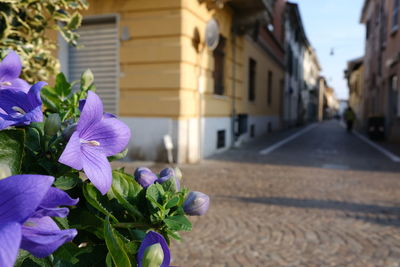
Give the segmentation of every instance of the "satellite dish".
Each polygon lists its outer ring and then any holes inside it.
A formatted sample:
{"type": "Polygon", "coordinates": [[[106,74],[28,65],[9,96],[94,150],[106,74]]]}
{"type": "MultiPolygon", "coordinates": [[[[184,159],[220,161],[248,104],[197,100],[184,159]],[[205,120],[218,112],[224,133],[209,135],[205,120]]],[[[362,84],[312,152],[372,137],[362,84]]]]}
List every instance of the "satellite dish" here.
{"type": "Polygon", "coordinates": [[[214,19],[212,19],[207,22],[205,34],[205,40],[206,44],[210,50],[214,50],[218,45],[219,41],[220,33],[218,22],[214,19]]]}

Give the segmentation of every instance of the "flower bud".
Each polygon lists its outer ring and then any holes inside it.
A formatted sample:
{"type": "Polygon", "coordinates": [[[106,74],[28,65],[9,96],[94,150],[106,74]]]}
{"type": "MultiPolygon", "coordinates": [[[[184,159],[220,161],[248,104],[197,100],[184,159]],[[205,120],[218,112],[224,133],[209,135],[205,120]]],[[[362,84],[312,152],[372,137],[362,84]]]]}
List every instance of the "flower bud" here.
{"type": "Polygon", "coordinates": [[[141,168],[137,168],[134,173],[135,179],[143,188],[146,188],[153,184],[158,178],[157,177],[151,170],[145,167],[139,167],[141,168]]]}
{"type": "Polygon", "coordinates": [[[184,211],[187,215],[195,216],[199,216],[204,215],[207,211],[209,207],[209,196],[203,193],[195,191],[191,192],[190,192],[187,198],[184,203],[183,207],[184,211]]]}
{"type": "MultiPolygon", "coordinates": [[[[171,168],[164,168],[160,173],[160,177],[157,181],[158,183],[163,184],[167,182],[168,183],[171,183],[172,187],[173,187],[175,192],[180,191],[180,184],[179,179],[176,174],[175,170],[171,168]]],[[[166,186],[170,187],[170,185],[169,184],[166,186]]]]}
{"type": "Polygon", "coordinates": [[[56,114],[50,114],[47,118],[45,122],[44,129],[45,134],[48,136],[52,136],[56,135],[61,126],[61,120],[59,114],[55,113],[56,114]]]}
{"type": "Polygon", "coordinates": [[[76,130],[77,125],[78,124],[74,123],[70,125],[65,128],[62,134],[65,140],[68,141],[72,135],[76,130]]]}
{"type": "Polygon", "coordinates": [[[142,261],[142,267],[159,267],[163,263],[164,257],[164,253],[160,243],[156,243],[146,248],[142,261]]]}
{"type": "Polygon", "coordinates": [[[181,170],[177,167],[174,168],[174,169],[176,177],[181,181],[182,179],[182,174],[181,170]]]}

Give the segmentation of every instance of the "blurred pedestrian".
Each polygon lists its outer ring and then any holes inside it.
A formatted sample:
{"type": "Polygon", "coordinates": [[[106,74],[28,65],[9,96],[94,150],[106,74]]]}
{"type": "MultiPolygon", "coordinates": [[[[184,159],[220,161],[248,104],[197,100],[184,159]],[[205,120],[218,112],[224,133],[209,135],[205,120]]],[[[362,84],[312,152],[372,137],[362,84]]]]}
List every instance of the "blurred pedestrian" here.
{"type": "Polygon", "coordinates": [[[343,116],[345,121],[346,121],[347,129],[348,132],[351,132],[353,128],[354,123],[356,119],[356,116],[352,108],[351,107],[347,107],[345,111],[343,116]]]}

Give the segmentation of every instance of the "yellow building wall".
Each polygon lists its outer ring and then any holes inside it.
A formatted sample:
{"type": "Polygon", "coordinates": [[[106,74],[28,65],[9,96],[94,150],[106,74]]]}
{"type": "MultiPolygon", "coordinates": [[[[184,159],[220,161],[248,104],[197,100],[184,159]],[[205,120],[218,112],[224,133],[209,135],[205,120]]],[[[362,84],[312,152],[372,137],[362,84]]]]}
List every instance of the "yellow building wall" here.
{"type": "Polygon", "coordinates": [[[199,117],[199,112],[205,117],[227,117],[232,114],[233,88],[235,86],[236,97],[235,98],[237,113],[247,113],[251,115],[279,115],[279,104],[280,82],[284,77],[283,71],[256,45],[242,36],[235,36],[235,63],[233,58],[232,25],[232,16],[233,12],[227,4],[222,10],[208,10],[205,5],[193,0],[113,0],[89,0],[90,6],[89,10],[83,12],[83,16],[114,14],[119,14],[119,29],[120,33],[127,28],[131,38],[127,40],[120,40],[120,92],[119,115],[127,117],[167,117],[179,119],[199,117]],[[223,96],[215,95],[213,78],[214,64],[213,52],[203,45],[201,52],[196,51],[191,42],[196,28],[200,34],[201,41],[204,45],[204,36],[206,24],[213,17],[219,22],[221,33],[226,39],[225,52],[225,78],[224,85],[225,91],[223,96]],[[248,102],[247,95],[248,63],[249,57],[253,57],[257,61],[256,102],[248,102]],[[273,80],[272,105],[268,107],[266,99],[268,69],[273,72],[273,80]],[[199,83],[203,88],[202,98],[199,94],[199,83]],[[233,76],[233,63],[235,71],[233,76]]]}
{"type": "Polygon", "coordinates": [[[239,112],[244,112],[256,116],[279,116],[280,114],[281,105],[282,83],[284,79],[284,70],[263,51],[261,47],[253,42],[250,38],[246,38],[244,44],[244,73],[245,73],[243,90],[240,91],[239,112]],[[255,101],[248,101],[248,86],[249,58],[256,60],[256,73],[255,101]],[[269,105],[267,100],[268,86],[268,71],[272,72],[271,104],[269,105]]]}
{"type": "Polygon", "coordinates": [[[363,102],[364,96],[364,65],[362,65],[355,71],[351,73],[350,82],[353,91],[350,93],[349,98],[349,105],[354,111],[356,115],[357,120],[356,121],[356,127],[360,127],[359,128],[363,127],[362,123],[364,122],[364,100],[363,102]]]}
{"type": "Polygon", "coordinates": [[[181,87],[181,27],[182,21],[181,0],[136,0],[132,1],[120,0],[89,0],[90,8],[83,12],[83,16],[89,16],[111,14],[119,14],[119,27],[120,37],[122,30],[127,28],[131,38],[127,40],[120,40],[120,92],[119,115],[129,117],[168,117],[177,118],[180,114],[180,98],[179,91],[181,87]]]}
{"type": "MultiPolygon", "coordinates": [[[[199,111],[205,117],[227,117],[231,115],[232,111],[232,93],[233,83],[232,66],[233,62],[232,49],[232,16],[233,12],[227,5],[221,10],[207,10],[205,4],[201,4],[197,1],[187,0],[183,0],[182,11],[182,64],[181,72],[182,90],[181,116],[186,117],[198,117],[199,111]],[[223,96],[214,95],[214,82],[213,78],[214,64],[213,52],[204,46],[204,36],[206,25],[211,18],[215,18],[219,22],[220,32],[226,39],[225,52],[224,87],[225,91],[223,96]],[[200,38],[203,45],[200,50],[200,52],[196,51],[192,44],[192,38],[196,28],[200,34],[200,38]],[[202,81],[202,100],[199,99],[199,76],[202,81]],[[200,109],[199,104],[202,103],[200,109]]],[[[243,54],[243,37],[236,37],[236,90],[239,91],[243,84],[243,65],[242,60],[243,54]]]]}

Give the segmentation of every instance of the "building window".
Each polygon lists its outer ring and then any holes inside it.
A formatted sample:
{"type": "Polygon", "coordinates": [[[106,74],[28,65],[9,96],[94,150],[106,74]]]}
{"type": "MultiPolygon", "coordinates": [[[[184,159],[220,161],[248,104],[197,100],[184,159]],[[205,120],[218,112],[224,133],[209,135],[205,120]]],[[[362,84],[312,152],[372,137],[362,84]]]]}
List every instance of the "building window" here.
{"type": "Polygon", "coordinates": [[[248,100],[250,101],[254,101],[255,99],[256,80],[256,62],[254,59],[250,58],[249,61],[249,73],[248,80],[249,78],[248,85],[248,100]]]}
{"type": "Polygon", "coordinates": [[[272,89],[273,83],[273,73],[270,71],[268,71],[268,75],[267,90],[267,102],[268,106],[270,106],[272,101],[272,93],[273,87],[272,89]]]}
{"type": "Polygon", "coordinates": [[[226,147],[225,146],[225,141],[226,131],[224,130],[220,130],[218,131],[217,132],[217,149],[222,148],[226,147]]]}
{"type": "Polygon", "coordinates": [[[371,22],[369,19],[366,23],[366,39],[368,40],[370,35],[371,27],[371,22]]]}
{"type": "Polygon", "coordinates": [[[224,74],[225,70],[224,66],[225,56],[225,38],[221,35],[220,38],[218,45],[214,51],[213,50],[214,62],[214,71],[213,75],[214,81],[214,94],[219,95],[224,95],[224,74]]]}
{"type": "Polygon", "coordinates": [[[393,14],[392,19],[392,31],[394,31],[398,29],[399,14],[400,4],[400,0],[394,0],[393,14]]]}

